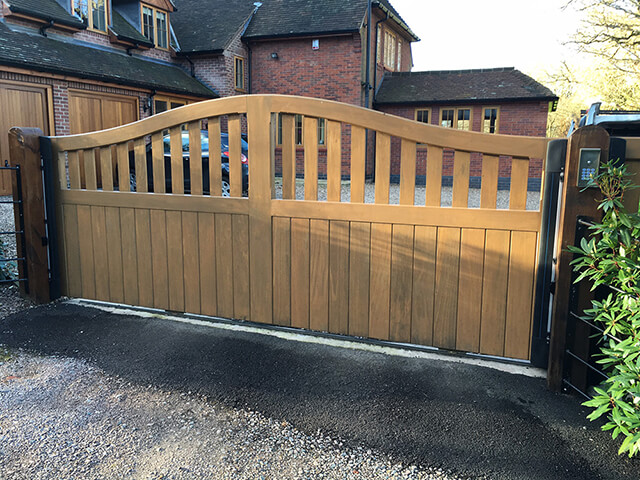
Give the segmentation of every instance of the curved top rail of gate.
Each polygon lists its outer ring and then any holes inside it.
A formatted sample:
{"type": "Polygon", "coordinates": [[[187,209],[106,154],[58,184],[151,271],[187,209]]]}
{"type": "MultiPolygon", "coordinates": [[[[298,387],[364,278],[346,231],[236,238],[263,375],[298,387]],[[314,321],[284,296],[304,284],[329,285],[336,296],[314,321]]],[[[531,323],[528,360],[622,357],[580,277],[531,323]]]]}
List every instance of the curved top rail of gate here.
{"type": "Polygon", "coordinates": [[[200,102],[156,115],[134,123],[98,132],[50,138],[53,154],[57,160],[61,190],[109,190],[148,192],[154,183],[154,193],[164,193],[166,168],[172,171],[173,194],[185,194],[184,175],[189,175],[191,180],[190,195],[207,195],[207,178],[211,185],[211,195],[220,196],[220,161],[217,157],[206,165],[199,161],[203,156],[201,130],[208,133],[210,152],[222,148],[218,140],[228,138],[228,168],[231,196],[241,197],[243,188],[243,160],[246,147],[241,139],[243,132],[247,133],[251,172],[273,174],[272,164],[282,173],[283,199],[296,199],[296,176],[305,178],[304,200],[318,200],[318,178],[327,176],[327,201],[341,202],[341,180],[347,176],[351,182],[350,201],[364,203],[365,177],[375,174],[375,204],[389,204],[389,178],[396,177],[400,184],[399,204],[413,205],[417,177],[425,179],[426,191],[425,206],[441,206],[442,185],[452,185],[452,207],[469,208],[469,188],[474,180],[481,186],[480,208],[495,209],[499,182],[510,184],[509,209],[524,211],[527,207],[527,187],[533,177],[541,178],[548,140],[544,138],[478,133],[425,124],[354,106],[331,101],[301,97],[274,95],[248,95],[200,102]],[[189,157],[191,170],[182,172],[185,154],[189,157]],[[135,172],[135,184],[130,183],[131,176],[117,172],[135,172]]]}

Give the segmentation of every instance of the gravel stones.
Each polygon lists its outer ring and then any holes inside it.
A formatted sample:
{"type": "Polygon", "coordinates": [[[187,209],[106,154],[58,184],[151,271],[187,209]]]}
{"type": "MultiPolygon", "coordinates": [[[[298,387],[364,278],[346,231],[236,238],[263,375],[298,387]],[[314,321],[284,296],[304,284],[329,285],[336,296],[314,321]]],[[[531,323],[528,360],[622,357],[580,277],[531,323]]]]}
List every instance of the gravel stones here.
{"type": "Polygon", "coordinates": [[[58,357],[40,357],[21,352],[10,352],[11,359],[0,364],[0,477],[4,479],[110,479],[114,478],[179,479],[217,478],[232,479],[459,479],[440,470],[428,470],[398,463],[393,459],[363,447],[351,448],[319,431],[312,435],[303,433],[285,421],[267,418],[256,412],[222,407],[208,399],[188,392],[164,391],[152,386],[133,385],[120,378],[112,377],[82,361],[58,357]]]}

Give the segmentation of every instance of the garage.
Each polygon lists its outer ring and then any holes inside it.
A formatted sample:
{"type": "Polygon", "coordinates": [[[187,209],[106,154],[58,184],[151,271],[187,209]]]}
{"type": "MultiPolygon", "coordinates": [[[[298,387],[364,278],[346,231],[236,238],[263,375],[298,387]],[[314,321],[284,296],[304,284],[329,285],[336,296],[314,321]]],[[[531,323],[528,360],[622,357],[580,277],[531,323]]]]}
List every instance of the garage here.
{"type": "MultiPolygon", "coordinates": [[[[3,166],[9,158],[8,130],[14,126],[40,128],[47,136],[52,122],[52,114],[49,101],[50,95],[50,87],[16,82],[0,81],[0,130],[0,161],[3,166]]],[[[10,195],[12,190],[10,171],[0,172],[0,195],[10,195]]]]}
{"type": "Polygon", "coordinates": [[[117,95],[74,90],[69,90],[69,106],[70,128],[71,134],[77,134],[106,129],[137,121],[139,117],[139,110],[138,97],[117,95]]]}

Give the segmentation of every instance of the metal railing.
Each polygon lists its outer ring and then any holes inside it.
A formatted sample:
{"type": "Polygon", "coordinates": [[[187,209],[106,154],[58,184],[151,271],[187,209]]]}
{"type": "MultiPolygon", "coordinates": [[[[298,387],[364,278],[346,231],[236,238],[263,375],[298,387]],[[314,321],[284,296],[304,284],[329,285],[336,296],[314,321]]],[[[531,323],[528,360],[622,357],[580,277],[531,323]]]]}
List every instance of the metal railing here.
{"type": "Polygon", "coordinates": [[[0,231],[0,237],[12,235],[16,235],[16,246],[20,241],[20,254],[13,258],[4,258],[0,254],[0,266],[4,265],[9,262],[22,262],[22,268],[17,269],[20,273],[17,278],[4,278],[0,277],[0,284],[9,284],[19,282],[24,283],[24,289],[27,294],[29,290],[28,279],[28,269],[26,259],[26,245],[25,234],[24,207],[22,193],[22,179],[20,165],[11,168],[6,160],[5,165],[0,167],[0,172],[5,171],[9,171],[14,173],[16,182],[16,189],[14,198],[11,200],[0,200],[0,204],[11,204],[18,209],[18,223],[17,228],[13,231],[0,231]]]}

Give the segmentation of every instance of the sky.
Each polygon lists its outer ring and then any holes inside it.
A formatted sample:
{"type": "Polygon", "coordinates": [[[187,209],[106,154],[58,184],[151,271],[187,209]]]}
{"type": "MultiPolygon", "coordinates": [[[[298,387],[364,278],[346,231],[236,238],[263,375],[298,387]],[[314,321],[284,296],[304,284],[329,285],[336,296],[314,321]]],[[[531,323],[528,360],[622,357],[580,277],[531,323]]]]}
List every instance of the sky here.
{"type": "Polygon", "coordinates": [[[571,47],[561,45],[579,28],[579,14],[572,9],[561,10],[565,0],[450,0],[446,1],[426,0],[391,0],[392,4],[421,41],[412,44],[414,66],[412,71],[507,67],[515,67],[527,73],[533,73],[551,69],[563,60],[572,57],[571,47]]]}

